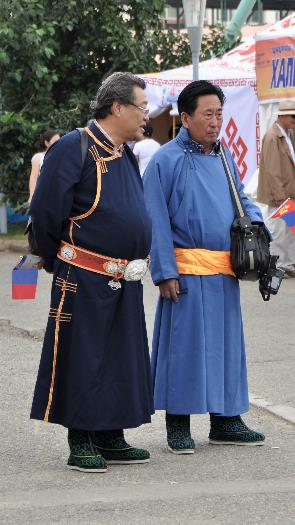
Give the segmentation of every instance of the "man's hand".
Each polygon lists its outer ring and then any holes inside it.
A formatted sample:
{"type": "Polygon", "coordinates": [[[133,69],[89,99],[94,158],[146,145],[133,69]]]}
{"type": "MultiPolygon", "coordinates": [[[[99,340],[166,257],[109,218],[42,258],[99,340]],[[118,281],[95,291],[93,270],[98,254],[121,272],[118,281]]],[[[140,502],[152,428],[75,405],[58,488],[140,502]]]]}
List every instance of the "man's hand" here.
{"type": "Polygon", "coordinates": [[[161,297],[165,299],[169,299],[176,303],[178,302],[179,284],[179,283],[178,279],[168,279],[163,281],[159,284],[159,288],[161,297]]]}
{"type": "Polygon", "coordinates": [[[42,258],[40,258],[40,261],[35,265],[33,266],[39,270],[43,269],[44,265],[44,259],[42,258]]]}

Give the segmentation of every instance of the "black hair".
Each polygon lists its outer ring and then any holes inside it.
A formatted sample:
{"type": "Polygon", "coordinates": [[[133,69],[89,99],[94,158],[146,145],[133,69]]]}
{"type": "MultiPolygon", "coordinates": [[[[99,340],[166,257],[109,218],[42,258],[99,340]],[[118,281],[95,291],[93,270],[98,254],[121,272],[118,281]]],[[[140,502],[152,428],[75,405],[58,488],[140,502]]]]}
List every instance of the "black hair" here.
{"type": "Polygon", "coordinates": [[[223,106],[225,101],[225,96],[223,92],[219,86],[215,85],[210,82],[203,80],[197,80],[199,81],[194,81],[187,85],[181,92],[177,100],[179,116],[183,111],[191,115],[193,114],[197,107],[198,101],[198,97],[206,95],[217,95],[221,103],[221,106],[223,106]]]}
{"type": "Polygon", "coordinates": [[[115,72],[104,80],[99,87],[95,99],[91,102],[90,107],[92,110],[92,117],[96,119],[105,119],[111,112],[112,105],[114,101],[118,101],[123,104],[129,104],[134,102],[134,97],[133,90],[135,86],[145,89],[146,85],[143,79],[128,72],[115,72]]]}
{"type": "Polygon", "coordinates": [[[58,134],[58,135],[60,134],[58,130],[50,129],[47,130],[41,134],[40,138],[40,142],[42,147],[46,146],[45,141],[48,142],[52,139],[52,137],[58,134]]]}
{"type": "Polygon", "coordinates": [[[153,133],[153,129],[151,125],[147,123],[148,124],[145,124],[144,128],[144,132],[143,134],[144,136],[149,138],[152,137],[153,133]]]}

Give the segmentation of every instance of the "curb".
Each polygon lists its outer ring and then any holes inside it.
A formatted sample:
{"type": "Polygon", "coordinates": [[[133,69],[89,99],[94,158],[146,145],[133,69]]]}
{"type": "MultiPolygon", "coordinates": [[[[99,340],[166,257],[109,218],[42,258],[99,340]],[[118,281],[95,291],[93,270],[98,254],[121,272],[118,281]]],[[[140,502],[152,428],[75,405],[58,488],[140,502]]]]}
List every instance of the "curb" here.
{"type": "Polygon", "coordinates": [[[287,405],[274,405],[270,402],[262,398],[249,394],[249,400],[251,405],[257,408],[263,409],[271,414],[284,420],[290,423],[295,425],[295,408],[287,405]]]}

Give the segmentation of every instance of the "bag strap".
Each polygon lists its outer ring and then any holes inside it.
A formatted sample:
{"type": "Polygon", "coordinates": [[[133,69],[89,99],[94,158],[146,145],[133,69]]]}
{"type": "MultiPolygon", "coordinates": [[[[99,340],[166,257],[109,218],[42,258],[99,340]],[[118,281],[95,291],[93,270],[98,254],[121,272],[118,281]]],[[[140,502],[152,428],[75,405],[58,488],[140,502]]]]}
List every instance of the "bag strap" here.
{"type": "Polygon", "coordinates": [[[88,135],[86,130],[84,129],[86,128],[75,128],[79,131],[81,140],[81,152],[82,168],[82,172],[83,172],[86,160],[88,149],[88,135]]]}
{"type": "MultiPolygon", "coordinates": [[[[81,140],[81,151],[82,169],[82,173],[83,173],[86,161],[87,154],[88,150],[88,135],[85,129],[86,128],[75,128],[79,131],[81,140]]],[[[30,215],[28,221],[24,234],[25,235],[31,230],[32,232],[32,220],[30,215]]]]}
{"type": "Polygon", "coordinates": [[[246,211],[243,203],[240,197],[236,184],[229,167],[228,161],[226,157],[225,149],[222,143],[220,149],[221,157],[224,168],[227,178],[232,199],[236,214],[237,218],[242,218],[248,215],[246,211]]]}

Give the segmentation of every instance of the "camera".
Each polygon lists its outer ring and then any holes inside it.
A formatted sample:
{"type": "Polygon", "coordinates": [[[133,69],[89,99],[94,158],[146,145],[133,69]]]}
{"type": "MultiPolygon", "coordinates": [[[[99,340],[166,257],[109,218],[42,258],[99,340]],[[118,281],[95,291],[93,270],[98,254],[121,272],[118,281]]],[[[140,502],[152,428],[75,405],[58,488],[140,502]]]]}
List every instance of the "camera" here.
{"type": "Polygon", "coordinates": [[[271,295],[276,295],[279,289],[285,272],[282,270],[276,267],[276,263],[279,257],[280,256],[271,255],[269,258],[269,265],[266,273],[261,276],[259,280],[259,290],[261,294],[264,301],[269,301],[271,295]]]}

